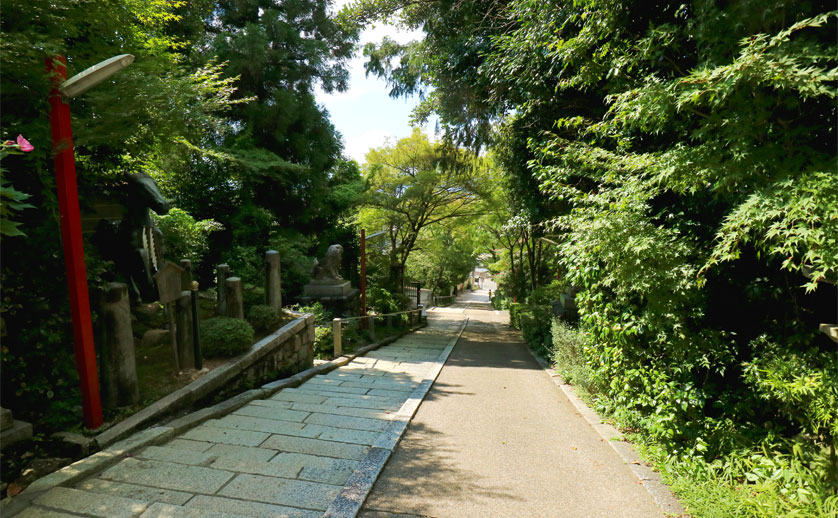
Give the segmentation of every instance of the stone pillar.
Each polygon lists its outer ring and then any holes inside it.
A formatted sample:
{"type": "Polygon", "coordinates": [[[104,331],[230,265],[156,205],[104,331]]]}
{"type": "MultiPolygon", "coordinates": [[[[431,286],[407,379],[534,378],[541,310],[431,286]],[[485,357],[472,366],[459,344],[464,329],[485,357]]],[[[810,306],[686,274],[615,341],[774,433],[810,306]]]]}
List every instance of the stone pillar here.
{"type": "Polygon", "coordinates": [[[371,343],[375,343],[376,341],[376,331],[375,327],[376,323],[376,317],[374,316],[370,316],[372,317],[369,317],[370,328],[369,329],[370,333],[371,343]]]}
{"type": "Polygon", "coordinates": [[[334,357],[336,358],[342,355],[342,348],[341,321],[339,318],[335,318],[332,323],[333,329],[333,341],[334,351],[333,349],[334,357]]]}
{"type": "Polygon", "coordinates": [[[191,291],[183,291],[181,297],[175,302],[176,324],[176,335],[178,362],[181,369],[191,369],[195,368],[194,346],[193,337],[191,298],[191,291]]]}
{"type": "Polygon", "coordinates": [[[226,304],[227,308],[226,316],[234,318],[244,319],[243,296],[241,279],[237,277],[230,277],[226,279],[226,304]]]}
{"type": "Polygon", "coordinates": [[[101,368],[103,391],[103,405],[108,408],[132,405],[139,402],[139,393],[131,319],[127,285],[123,283],[108,283],[102,305],[103,329],[103,338],[101,346],[101,368]]]}
{"type": "Polygon", "coordinates": [[[228,264],[220,264],[216,266],[217,282],[216,286],[217,292],[217,314],[220,316],[227,316],[226,280],[231,272],[228,264]]]}
{"type": "Polygon", "coordinates": [[[265,255],[265,270],[266,274],[265,285],[265,303],[270,306],[279,314],[282,307],[281,284],[280,255],[276,250],[268,250],[265,255]]]}

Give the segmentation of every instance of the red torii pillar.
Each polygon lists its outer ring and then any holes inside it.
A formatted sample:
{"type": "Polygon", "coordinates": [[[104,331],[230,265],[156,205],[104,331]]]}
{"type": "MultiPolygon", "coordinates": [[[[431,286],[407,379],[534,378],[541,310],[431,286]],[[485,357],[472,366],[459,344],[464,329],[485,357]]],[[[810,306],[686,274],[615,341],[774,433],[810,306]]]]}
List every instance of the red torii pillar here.
{"type": "Polygon", "coordinates": [[[49,96],[52,143],[60,217],[60,222],[73,327],[75,358],[80,380],[84,423],[87,428],[95,429],[103,425],[103,419],[98,378],[83,245],[69,104],[60,97],[59,86],[67,77],[65,56],[46,58],[46,68],[54,84],[49,96]]]}

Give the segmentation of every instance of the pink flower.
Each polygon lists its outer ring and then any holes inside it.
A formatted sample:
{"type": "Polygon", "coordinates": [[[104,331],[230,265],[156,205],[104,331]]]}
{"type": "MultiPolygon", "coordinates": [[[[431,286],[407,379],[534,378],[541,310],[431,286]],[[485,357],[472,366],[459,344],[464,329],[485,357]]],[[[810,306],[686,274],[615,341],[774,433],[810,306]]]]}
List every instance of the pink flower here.
{"type": "Polygon", "coordinates": [[[31,145],[22,135],[18,135],[17,139],[17,143],[20,147],[21,151],[26,152],[30,152],[34,150],[34,146],[31,145]]]}

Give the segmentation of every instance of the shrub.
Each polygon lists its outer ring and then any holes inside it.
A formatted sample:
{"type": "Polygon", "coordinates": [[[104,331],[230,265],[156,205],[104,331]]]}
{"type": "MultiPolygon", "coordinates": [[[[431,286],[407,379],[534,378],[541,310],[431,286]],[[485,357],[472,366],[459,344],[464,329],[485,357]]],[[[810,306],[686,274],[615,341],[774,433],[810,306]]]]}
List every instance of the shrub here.
{"type": "Polygon", "coordinates": [[[192,260],[193,270],[197,269],[209,249],[208,240],[208,235],[212,232],[223,229],[222,225],[211,219],[196,221],[187,211],[177,208],[172,208],[167,215],[161,215],[152,214],[153,220],[163,235],[166,257],[176,262],[184,258],[192,260]]]}
{"type": "Polygon", "coordinates": [[[245,351],[251,346],[254,340],[254,331],[252,326],[244,320],[226,317],[214,317],[201,322],[201,344],[203,352],[207,357],[220,356],[228,357],[236,355],[245,351]]]}
{"type": "Polygon", "coordinates": [[[270,306],[262,304],[258,304],[251,307],[248,313],[247,319],[256,331],[268,331],[274,328],[280,321],[280,315],[270,306]]]}
{"type": "Polygon", "coordinates": [[[563,279],[561,280],[554,280],[549,284],[544,286],[540,286],[532,291],[527,299],[527,303],[533,305],[550,305],[552,302],[560,300],[561,295],[567,292],[570,288],[569,282],[563,279]]]}
{"type": "Polygon", "coordinates": [[[255,286],[248,284],[243,288],[243,303],[245,310],[249,312],[249,309],[257,305],[264,305],[265,301],[265,291],[263,286],[255,286]]]}
{"type": "Polygon", "coordinates": [[[525,305],[519,312],[519,324],[523,337],[536,353],[543,357],[548,357],[552,348],[552,342],[549,323],[552,317],[552,311],[550,306],[533,306],[525,305]]]}
{"type": "Polygon", "coordinates": [[[278,251],[281,257],[282,285],[283,296],[292,298],[302,293],[304,286],[309,282],[312,266],[312,261],[308,254],[312,244],[311,239],[294,229],[280,227],[273,229],[268,244],[269,248],[278,251]]]}
{"type": "Polygon", "coordinates": [[[331,325],[326,326],[319,326],[315,327],[314,356],[319,359],[328,358],[332,358],[334,349],[333,334],[331,325]]]}
{"type": "Polygon", "coordinates": [[[552,318],[552,308],[549,306],[514,303],[509,305],[510,321],[510,325],[515,328],[521,330],[524,340],[540,355],[546,357],[552,348],[552,342],[549,323],[552,318]]]}
{"type": "Polygon", "coordinates": [[[520,330],[520,320],[519,322],[520,313],[525,305],[521,303],[509,303],[508,307],[510,318],[510,326],[520,330]]]}
{"type": "Polygon", "coordinates": [[[407,309],[409,303],[406,296],[402,294],[394,294],[378,286],[372,286],[367,291],[367,304],[369,308],[380,314],[393,313],[407,309]]]}
{"type": "Polygon", "coordinates": [[[553,349],[553,360],[558,373],[566,383],[578,386],[590,393],[596,393],[596,387],[592,380],[590,368],[587,362],[586,351],[587,342],[584,333],[577,328],[571,326],[565,322],[556,318],[552,322],[551,330],[553,349]]]}
{"type": "Polygon", "coordinates": [[[317,324],[324,324],[328,323],[330,325],[334,317],[332,313],[328,310],[319,302],[314,302],[313,304],[307,305],[294,304],[291,308],[293,311],[301,313],[309,313],[314,315],[317,324]]]}

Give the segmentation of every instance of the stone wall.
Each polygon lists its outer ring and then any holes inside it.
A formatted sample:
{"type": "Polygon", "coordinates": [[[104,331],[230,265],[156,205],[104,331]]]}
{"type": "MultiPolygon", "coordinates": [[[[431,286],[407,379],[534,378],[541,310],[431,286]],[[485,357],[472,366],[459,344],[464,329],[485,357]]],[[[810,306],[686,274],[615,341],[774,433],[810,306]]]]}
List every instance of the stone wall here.
{"type": "Polygon", "coordinates": [[[250,352],[247,356],[247,362],[243,363],[241,377],[236,385],[249,384],[259,384],[276,379],[280,375],[289,376],[307,369],[313,367],[313,347],[315,336],[315,318],[312,314],[301,316],[271,335],[253,345],[250,352]]]}
{"type": "Polygon", "coordinates": [[[180,411],[202,405],[207,402],[251,386],[275,380],[281,375],[289,376],[313,367],[313,347],[315,335],[315,317],[310,314],[299,314],[297,318],[270,335],[256,343],[244,354],[213,370],[189,384],[171,393],[97,435],[95,439],[100,449],[138,430],[144,428],[180,411]]]}

